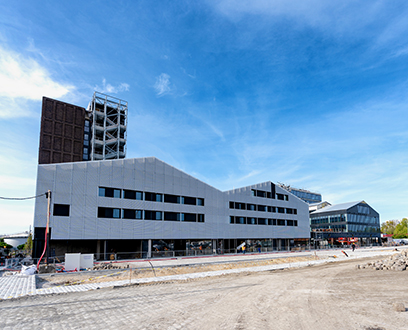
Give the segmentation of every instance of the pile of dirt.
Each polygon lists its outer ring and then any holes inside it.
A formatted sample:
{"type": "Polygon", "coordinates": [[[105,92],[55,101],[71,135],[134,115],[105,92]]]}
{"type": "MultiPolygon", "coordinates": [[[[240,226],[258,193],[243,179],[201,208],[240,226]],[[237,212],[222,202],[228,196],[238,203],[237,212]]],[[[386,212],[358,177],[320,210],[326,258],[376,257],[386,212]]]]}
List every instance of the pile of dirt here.
{"type": "Polygon", "coordinates": [[[364,269],[369,268],[367,269],[382,270],[387,270],[404,271],[407,269],[408,265],[408,251],[403,251],[403,252],[395,254],[386,259],[369,262],[365,264],[361,265],[356,265],[357,270],[358,269],[364,269]]]}

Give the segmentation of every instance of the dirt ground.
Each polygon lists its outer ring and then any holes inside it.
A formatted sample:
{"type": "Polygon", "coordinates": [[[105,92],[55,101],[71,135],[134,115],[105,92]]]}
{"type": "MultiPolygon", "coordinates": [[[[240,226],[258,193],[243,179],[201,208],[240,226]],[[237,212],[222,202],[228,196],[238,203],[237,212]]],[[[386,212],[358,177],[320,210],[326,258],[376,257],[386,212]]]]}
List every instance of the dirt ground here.
{"type": "Polygon", "coordinates": [[[90,283],[96,283],[121,280],[126,279],[147,278],[157,276],[175,275],[202,272],[221,270],[243,268],[269,265],[274,264],[291,263],[303,261],[316,260],[316,257],[311,256],[309,257],[293,257],[253,261],[213,264],[201,264],[186,266],[171,267],[149,268],[139,269],[135,263],[123,263],[119,265],[124,268],[115,270],[88,273],[90,272],[70,273],[57,274],[53,276],[45,275],[37,278],[37,288],[44,288],[63,285],[72,285],[90,283]]]}
{"type": "Polygon", "coordinates": [[[3,321],[5,329],[23,328],[40,329],[66,328],[87,329],[208,329],[300,329],[305,330],[336,329],[391,330],[408,329],[408,311],[397,312],[393,304],[399,303],[408,308],[408,271],[377,271],[370,269],[356,269],[356,265],[380,258],[371,258],[345,261],[302,268],[256,273],[245,273],[193,280],[105,289],[68,294],[44,296],[40,295],[13,300],[0,301],[0,317],[3,321]]]}

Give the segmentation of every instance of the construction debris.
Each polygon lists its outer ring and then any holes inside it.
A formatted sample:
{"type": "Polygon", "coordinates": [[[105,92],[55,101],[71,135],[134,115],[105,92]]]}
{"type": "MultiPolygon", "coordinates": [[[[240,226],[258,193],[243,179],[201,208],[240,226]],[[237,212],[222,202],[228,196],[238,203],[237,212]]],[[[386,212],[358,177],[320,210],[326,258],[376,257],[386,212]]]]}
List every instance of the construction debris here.
{"type": "Polygon", "coordinates": [[[408,251],[404,251],[404,252],[392,255],[392,256],[386,259],[372,262],[368,262],[367,264],[359,265],[356,266],[357,269],[365,269],[367,268],[377,270],[388,270],[403,271],[407,269],[408,265],[408,251]]]}

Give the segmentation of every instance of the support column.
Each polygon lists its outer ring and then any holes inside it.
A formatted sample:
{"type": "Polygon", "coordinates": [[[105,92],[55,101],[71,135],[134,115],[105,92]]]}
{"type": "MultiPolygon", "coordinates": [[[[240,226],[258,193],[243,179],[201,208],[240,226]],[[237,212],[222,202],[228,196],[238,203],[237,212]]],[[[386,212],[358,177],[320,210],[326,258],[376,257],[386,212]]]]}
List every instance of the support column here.
{"type": "Polygon", "coordinates": [[[152,241],[150,238],[148,241],[148,245],[147,258],[151,258],[152,254],[152,241]]]}
{"type": "Polygon", "coordinates": [[[104,240],[104,251],[103,260],[107,260],[107,242],[108,241],[104,240]]]}
{"type": "Polygon", "coordinates": [[[100,244],[100,240],[97,240],[96,251],[96,259],[99,260],[100,260],[101,256],[100,255],[100,248],[101,248],[100,244]]]}

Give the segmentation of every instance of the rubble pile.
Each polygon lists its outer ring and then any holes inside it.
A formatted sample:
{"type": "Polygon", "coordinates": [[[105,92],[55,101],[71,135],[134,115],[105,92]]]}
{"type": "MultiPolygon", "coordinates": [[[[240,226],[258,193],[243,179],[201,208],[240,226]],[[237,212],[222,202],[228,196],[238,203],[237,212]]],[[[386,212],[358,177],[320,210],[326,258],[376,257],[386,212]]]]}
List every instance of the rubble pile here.
{"type": "Polygon", "coordinates": [[[392,255],[392,256],[386,259],[377,261],[368,262],[367,264],[359,265],[356,266],[357,269],[364,269],[369,268],[376,270],[387,270],[404,271],[407,269],[408,265],[408,251],[405,251],[400,253],[392,255]]]}
{"type": "Polygon", "coordinates": [[[94,265],[92,269],[89,270],[103,270],[120,269],[125,269],[129,268],[129,266],[128,264],[124,265],[114,264],[111,262],[109,263],[102,263],[94,265]]]}

